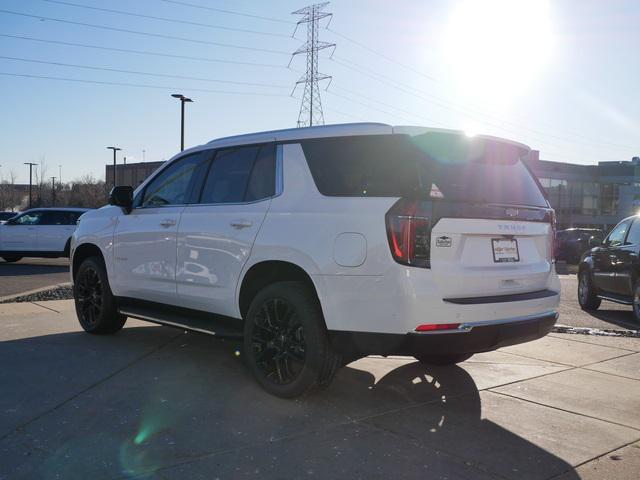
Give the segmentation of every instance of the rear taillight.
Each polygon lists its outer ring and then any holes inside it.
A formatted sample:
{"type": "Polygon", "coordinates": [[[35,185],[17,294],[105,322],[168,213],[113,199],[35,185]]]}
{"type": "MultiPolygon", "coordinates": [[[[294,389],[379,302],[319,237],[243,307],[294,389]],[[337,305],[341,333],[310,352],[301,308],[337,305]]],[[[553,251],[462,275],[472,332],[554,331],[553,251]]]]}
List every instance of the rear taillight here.
{"type": "Polygon", "coordinates": [[[389,244],[392,255],[395,261],[402,264],[428,268],[430,264],[430,220],[425,212],[421,211],[419,201],[401,199],[390,209],[386,216],[386,225],[389,244]]]}

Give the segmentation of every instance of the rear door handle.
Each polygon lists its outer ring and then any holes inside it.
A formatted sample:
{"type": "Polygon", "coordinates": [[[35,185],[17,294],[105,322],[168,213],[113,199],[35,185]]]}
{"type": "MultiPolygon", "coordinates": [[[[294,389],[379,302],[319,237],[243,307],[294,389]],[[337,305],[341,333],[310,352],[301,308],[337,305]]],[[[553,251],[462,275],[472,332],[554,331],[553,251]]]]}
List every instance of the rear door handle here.
{"type": "Polygon", "coordinates": [[[251,221],[243,220],[235,220],[231,222],[230,223],[231,226],[237,229],[247,228],[252,226],[252,222],[251,221]]]}
{"type": "Polygon", "coordinates": [[[167,228],[171,227],[176,225],[176,221],[171,219],[164,219],[160,224],[162,227],[167,228]]]}

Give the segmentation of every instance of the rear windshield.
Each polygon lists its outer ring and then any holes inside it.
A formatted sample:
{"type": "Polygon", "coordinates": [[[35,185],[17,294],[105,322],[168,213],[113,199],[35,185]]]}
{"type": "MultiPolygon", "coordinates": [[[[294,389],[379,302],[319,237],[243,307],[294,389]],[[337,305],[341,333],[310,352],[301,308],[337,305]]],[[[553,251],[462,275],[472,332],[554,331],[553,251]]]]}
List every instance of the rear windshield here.
{"type": "Polygon", "coordinates": [[[303,140],[302,146],[317,188],[322,194],[330,196],[358,196],[391,197],[418,196],[455,201],[543,206],[547,206],[547,202],[534,179],[521,160],[528,152],[516,146],[491,140],[446,133],[430,132],[419,136],[397,135],[359,136],[303,140]]]}

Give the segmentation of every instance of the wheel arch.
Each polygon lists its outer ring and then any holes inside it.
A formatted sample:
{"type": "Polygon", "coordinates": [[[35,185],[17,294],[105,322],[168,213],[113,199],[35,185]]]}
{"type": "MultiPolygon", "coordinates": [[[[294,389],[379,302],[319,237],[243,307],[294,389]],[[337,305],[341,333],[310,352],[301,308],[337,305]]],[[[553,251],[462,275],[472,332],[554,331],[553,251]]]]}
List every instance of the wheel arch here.
{"type": "Polygon", "coordinates": [[[593,259],[590,257],[586,257],[579,263],[578,270],[578,275],[583,274],[581,273],[585,271],[585,269],[589,271],[589,275],[593,278],[593,259]]]}
{"type": "Polygon", "coordinates": [[[281,260],[265,260],[252,265],[246,272],[241,281],[239,291],[237,296],[240,315],[244,319],[252,301],[260,290],[270,284],[282,281],[299,281],[306,284],[317,300],[321,308],[321,303],[317,288],[312,278],[305,269],[294,263],[281,260]]]}
{"type": "Polygon", "coordinates": [[[76,247],[73,253],[73,256],[71,260],[71,269],[72,278],[75,279],[76,274],[79,268],[83,261],[90,257],[96,256],[96,257],[100,258],[104,265],[105,261],[104,256],[100,248],[96,245],[92,243],[85,243],[76,247]]]}

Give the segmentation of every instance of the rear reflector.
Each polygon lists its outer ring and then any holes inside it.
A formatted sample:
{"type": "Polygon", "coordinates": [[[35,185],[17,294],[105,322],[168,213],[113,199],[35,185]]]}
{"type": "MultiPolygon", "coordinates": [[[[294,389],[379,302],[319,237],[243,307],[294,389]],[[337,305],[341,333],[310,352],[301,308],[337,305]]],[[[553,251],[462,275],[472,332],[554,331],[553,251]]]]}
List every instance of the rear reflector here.
{"type": "Polygon", "coordinates": [[[458,323],[451,324],[428,324],[420,325],[414,330],[423,332],[425,331],[448,330],[454,330],[459,328],[460,324],[458,323]]]}

